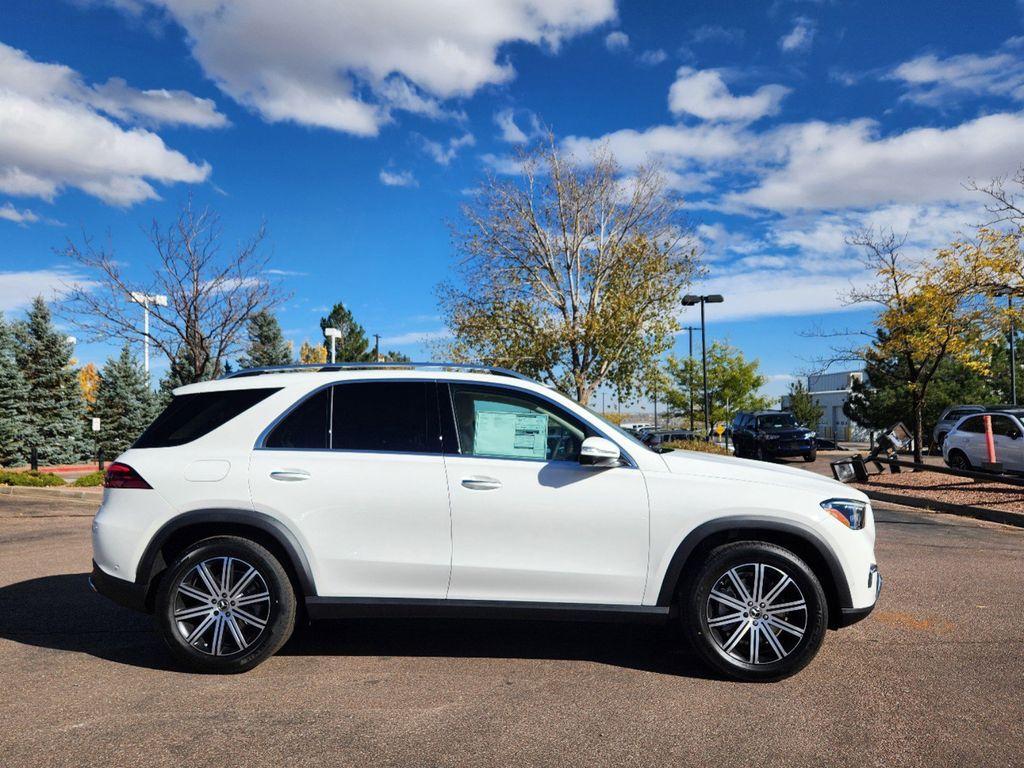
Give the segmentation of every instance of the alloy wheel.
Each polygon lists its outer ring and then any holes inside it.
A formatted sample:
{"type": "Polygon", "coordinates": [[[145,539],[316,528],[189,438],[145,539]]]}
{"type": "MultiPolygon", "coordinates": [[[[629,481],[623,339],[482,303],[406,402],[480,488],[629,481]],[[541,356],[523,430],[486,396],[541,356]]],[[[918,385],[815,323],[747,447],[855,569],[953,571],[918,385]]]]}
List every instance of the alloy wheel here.
{"type": "Polygon", "coordinates": [[[721,651],[738,661],[754,665],[774,663],[793,653],[803,640],[808,624],[808,611],[806,599],[796,581],[779,568],[764,563],[756,562],[732,567],[718,578],[708,596],[706,606],[707,625],[714,641],[721,651]]]}
{"type": "Polygon", "coordinates": [[[197,650],[213,656],[227,656],[247,650],[263,635],[270,618],[271,599],[266,580],[254,566],[239,558],[223,556],[203,560],[185,574],[176,587],[172,608],[175,627],[185,642],[197,650]]]}

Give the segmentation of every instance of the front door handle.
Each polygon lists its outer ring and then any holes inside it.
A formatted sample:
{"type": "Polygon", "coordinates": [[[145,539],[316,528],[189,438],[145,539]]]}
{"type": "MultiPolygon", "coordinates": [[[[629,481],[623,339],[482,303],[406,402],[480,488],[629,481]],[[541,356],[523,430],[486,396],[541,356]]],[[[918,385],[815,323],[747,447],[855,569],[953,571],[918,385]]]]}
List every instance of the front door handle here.
{"type": "Polygon", "coordinates": [[[306,480],[310,478],[310,473],[304,470],[292,469],[286,470],[274,470],[270,472],[271,479],[286,482],[294,482],[306,480]]]}
{"type": "Polygon", "coordinates": [[[479,490],[492,490],[500,488],[502,485],[501,481],[493,477],[481,476],[473,476],[462,479],[461,484],[468,489],[479,490]]]}

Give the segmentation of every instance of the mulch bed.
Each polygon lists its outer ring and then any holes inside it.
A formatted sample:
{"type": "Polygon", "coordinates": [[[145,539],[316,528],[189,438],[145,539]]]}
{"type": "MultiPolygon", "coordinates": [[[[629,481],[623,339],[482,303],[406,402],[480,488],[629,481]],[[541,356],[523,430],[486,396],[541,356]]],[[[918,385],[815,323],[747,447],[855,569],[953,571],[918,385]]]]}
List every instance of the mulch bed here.
{"type": "Polygon", "coordinates": [[[887,473],[871,476],[868,483],[853,484],[866,492],[874,491],[949,504],[1010,512],[1024,513],[1024,487],[954,477],[939,473],[924,471],[918,472],[904,471],[898,474],[887,473]]]}

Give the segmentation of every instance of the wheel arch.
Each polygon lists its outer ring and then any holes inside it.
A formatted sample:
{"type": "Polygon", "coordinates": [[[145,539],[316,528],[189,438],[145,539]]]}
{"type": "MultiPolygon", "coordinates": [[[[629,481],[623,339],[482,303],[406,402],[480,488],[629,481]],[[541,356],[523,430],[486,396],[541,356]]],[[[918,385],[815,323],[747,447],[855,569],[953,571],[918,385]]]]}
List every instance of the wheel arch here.
{"type": "Polygon", "coordinates": [[[162,526],[153,537],[139,562],[136,573],[136,584],[145,586],[146,608],[151,610],[157,586],[162,575],[179,552],[196,541],[214,536],[227,535],[247,538],[265,547],[278,558],[292,582],[298,596],[316,596],[315,584],[310,566],[303,549],[295,535],[284,524],[272,517],[252,510],[234,509],[206,509],[191,511],[175,517],[162,526]]]}
{"type": "Polygon", "coordinates": [[[841,564],[829,545],[812,529],[797,522],[752,516],[712,520],[701,525],[688,534],[678,546],[669,564],[658,595],[657,606],[672,606],[678,591],[711,550],[730,541],[755,540],[776,544],[790,550],[808,564],[820,582],[828,600],[830,626],[834,628],[840,626],[844,609],[850,609],[852,602],[849,586],[841,564]]]}

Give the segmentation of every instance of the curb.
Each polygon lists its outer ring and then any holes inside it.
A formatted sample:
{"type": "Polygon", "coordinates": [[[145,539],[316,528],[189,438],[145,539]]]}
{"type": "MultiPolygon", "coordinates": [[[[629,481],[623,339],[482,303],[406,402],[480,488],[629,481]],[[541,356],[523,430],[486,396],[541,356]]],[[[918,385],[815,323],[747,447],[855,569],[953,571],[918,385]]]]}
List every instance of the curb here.
{"type": "Polygon", "coordinates": [[[1024,514],[1000,510],[995,510],[979,507],[955,504],[916,497],[869,490],[858,486],[870,499],[877,501],[937,512],[962,516],[1024,528],[1024,514]]]}
{"type": "Polygon", "coordinates": [[[41,487],[7,486],[0,485],[0,495],[15,496],[40,499],[53,499],[83,503],[102,503],[102,493],[80,489],[66,489],[41,487]]]}

